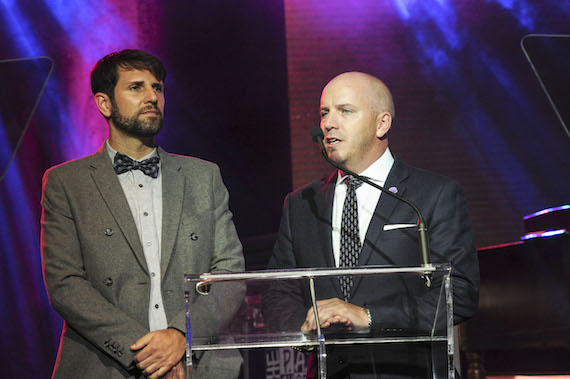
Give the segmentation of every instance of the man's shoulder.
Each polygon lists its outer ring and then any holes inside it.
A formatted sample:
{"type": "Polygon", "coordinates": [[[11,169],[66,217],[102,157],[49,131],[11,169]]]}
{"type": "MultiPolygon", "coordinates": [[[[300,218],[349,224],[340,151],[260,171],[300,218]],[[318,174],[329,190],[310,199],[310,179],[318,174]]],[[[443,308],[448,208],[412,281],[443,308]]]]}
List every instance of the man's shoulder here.
{"type": "Polygon", "coordinates": [[[335,186],[337,174],[336,171],[318,180],[311,182],[300,187],[289,193],[287,197],[291,200],[300,199],[306,199],[310,197],[321,196],[328,196],[331,192],[332,186],[335,186]]]}
{"type": "Polygon", "coordinates": [[[183,170],[191,170],[206,171],[206,172],[219,170],[218,166],[216,163],[199,158],[191,156],[170,153],[166,153],[169,161],[180,166],[183,170]]]}
{"type": "Polygon", "coordinates": [[[94,154],[93,154],[71,160],[60,163],[47,169],[44,176],[63,175],[71,175],[82,172],[85,168],[90,166],[93,159],[94,154]]]}
{"type": "Polygon", "coordinates": [[[423,186],[435,187],[439,187],[451,184],[452,185],[459,185],[456,181],[448,177],[425,169],[412,166],[408,165],[402,161],[397,159],[395,163],[395,167],[399,170],[404,171],[407,175],[409,180],[415,183],[421,184],[423,186]]]}

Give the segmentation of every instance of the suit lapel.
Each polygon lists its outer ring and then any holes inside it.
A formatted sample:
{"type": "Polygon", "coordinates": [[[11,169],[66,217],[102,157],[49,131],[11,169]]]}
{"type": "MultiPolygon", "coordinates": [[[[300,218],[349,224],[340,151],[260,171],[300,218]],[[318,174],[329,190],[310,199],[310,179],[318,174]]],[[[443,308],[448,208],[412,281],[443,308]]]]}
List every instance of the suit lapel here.
{"type": "MultiPolygon", "coordinates": [[[[324,266],[335,268],[336,266],[332,245],[332,211],[335,191],[338,173],[338,171],[330,175],[326,180],[324,184],[320,189],[321,193],[316,197],[317,205],[317,209],[321,209],[325,222],[319,223],[320,226],[318,232],[317,241],[324,241],[321,252],[324,263],[324,266]]],[[[339,298],[342,298],[342,293],[340,287],[339,281],[337,277],[331,277],[330,280],[339,298]]]]}
{"type": "Polygon", "coordinates": [[[317,209],[322,209],[322,213],[326,222],[322,222],[318,232],[318,241],[325,241],[322,252],[324,261],[324,266],[329,267],[335,267],[335,264],[332,246],[332,211],[335,187],[336,183],[337,173],[334,173],[329,176],[320,190],[322,193],[315,197],[317,202],[317,209]]]}
{"type": "MultiPolygon", "coordinates": [[[[377,246],[380,238],[383,232],[384,226],[390,218],[395,208],[401,201],[385,193],[382,193],[379,200],[368,228],[358,261],[358,266],[363,266],[367,264],[372,254],[382,254],[377,246]]],[[[408,175],[408,169],[400,160],[395,159],[393,166],[387,178],[384,188],[388,189],[394,187],[398,190],[397,194],[401,196],[405,196],[406,188],[404,181],[408,175]]],[[[357,290],[361,277],[355,279],[353,293],[357,290]]],[[[393,262],[388,263],[393,264],[393,262]]]]}
{"type": "Polygon", "coordinates": [[[162,217],[161,266],[161,274],[163,280],[170,261],[180,224],[185,185],[185,180],[184,176],[181,172],[181,167],[176,160],[159,147],[158,152],[161,160],[162,180],[162,201],[163,213],[162,217]]]}
{"type": "Polygon", "coordinates": [[[132,214],[120,183],[115,172],[107,151],[104,144],[92,157],[91,164],[92,171],[91,174],[95,183],[110,211],[143,269],[148,273],[146,262],[143,249],[140,240],[132,214]]]}

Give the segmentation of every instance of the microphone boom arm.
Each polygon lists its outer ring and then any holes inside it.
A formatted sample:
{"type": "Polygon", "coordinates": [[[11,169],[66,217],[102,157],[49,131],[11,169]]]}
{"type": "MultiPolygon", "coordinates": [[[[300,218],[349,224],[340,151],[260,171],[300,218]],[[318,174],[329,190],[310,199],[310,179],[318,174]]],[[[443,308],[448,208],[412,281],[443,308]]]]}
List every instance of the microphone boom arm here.
{"type": "MultiPolygon", "coordinates": [[[[409,205],[418,214],[418,229],[420,261],[423,267],[427,267],[431,266],[429,255],[429,242],[426,225],[423,217],[417,206],[408,200],[396,194],[373,182],[366,177],[360,175],[339,166],[330,160],[326,151],[323,140],[324,139],[324,135],[321,129],[316,127],[311,130],[312,138],[314,142],[318,143],[322,154],[329,164],[338,169],[348,174],[353,176],[375,188],[409,205]]],[[[421,276],[424,280],[427,287],[431,287],[431,279],[430,275],[426,274],[421,276]]]]}

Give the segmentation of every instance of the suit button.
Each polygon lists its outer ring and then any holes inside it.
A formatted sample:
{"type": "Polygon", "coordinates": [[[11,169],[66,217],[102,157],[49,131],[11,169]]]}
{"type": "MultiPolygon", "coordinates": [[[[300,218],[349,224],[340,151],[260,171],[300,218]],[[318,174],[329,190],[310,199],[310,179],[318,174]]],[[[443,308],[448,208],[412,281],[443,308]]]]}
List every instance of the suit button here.
{"type": "Polygon", "coordinates": [[[110,286],[112,286],[113,282],[112,278],[108,278],[106,279],[105,280],[105,285],[110,286]]]}
{"type": "Polygon", "coordinates": [[[106,230],[105,228],[105,235],[107,236],[111,236],[113,234],[113,230],[111,228],[107,228],[106,230]]]}
{"type": "Polygon", "coordinates": [[[192,233],[190,234],[190,238],[193,242],[194,241],[198,240],[198,235],[196,233],[192,233]]]}

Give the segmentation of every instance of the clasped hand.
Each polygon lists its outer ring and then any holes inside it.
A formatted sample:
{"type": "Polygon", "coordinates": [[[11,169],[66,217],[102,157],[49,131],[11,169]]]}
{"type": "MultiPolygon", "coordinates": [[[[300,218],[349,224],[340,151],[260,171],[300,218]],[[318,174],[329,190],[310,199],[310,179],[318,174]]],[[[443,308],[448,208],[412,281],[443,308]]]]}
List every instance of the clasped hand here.
{"type": "Polygon", "coordinates": [[[151,332],[146,334],[130,347],[133,351],[141,350],[135,355],[134,360],[138,368],[147,376],[152,379],[164,377],[169,378],[184,378],[184,370],[181,360],[185,351],[186,343],[184,335],[179,331],[175,329],[165,329],[151,332]]]}
{"type": "MultiPolygon", "coordinates": [[[[319,323],[321,328],[326,328],[333,324],[343,324],[349,329],[367,328],[368,324],[368,314],[365,309],[336,298],[331,299],[316,301],[319,317],[319,323]]],[[[307,313],[306,319],[301,328],[301,332],[308,332],[316,329],[316,325],[313,307],[311,307],[307,313]]]]}

